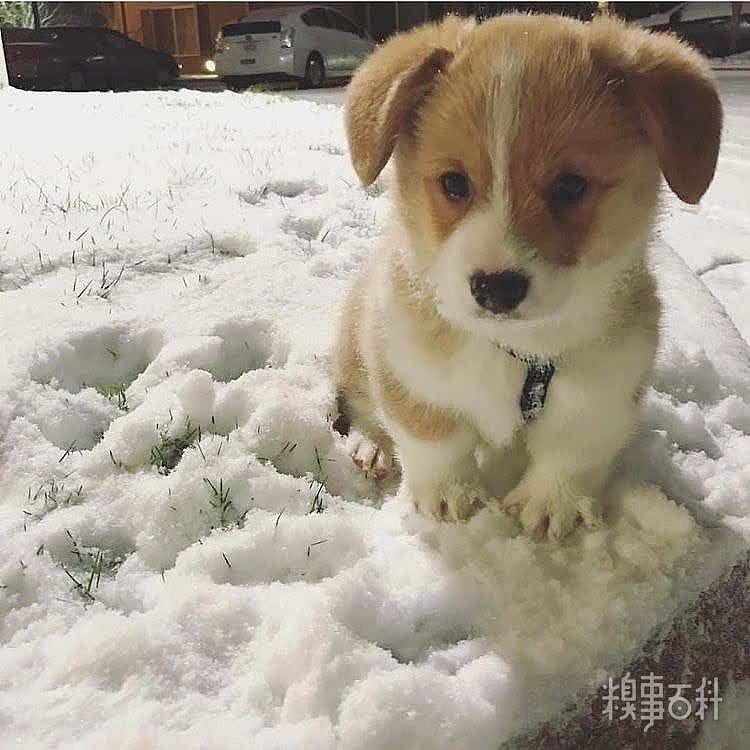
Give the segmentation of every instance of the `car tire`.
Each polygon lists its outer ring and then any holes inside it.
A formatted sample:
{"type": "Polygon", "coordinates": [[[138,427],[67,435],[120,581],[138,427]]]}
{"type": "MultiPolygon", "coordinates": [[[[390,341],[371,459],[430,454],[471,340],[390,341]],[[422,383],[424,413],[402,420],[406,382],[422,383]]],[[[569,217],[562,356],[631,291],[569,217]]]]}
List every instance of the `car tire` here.
{"type": "Polygon", "coordinates": [[[250,82],[247,78],[241,77],[227,77],[222,79],[222,81],[228,90],[236,93],[240,93],[246,90],[250,86],[250,82]]]}
{"type": "Polygon", "coordinates": [[[159,88],[172,85],[174,83],[175,77],[172,70],[167,66],[161,66],[156,70],[155,77],[155,85],[159,88]]]}
{"type": "Polygon", "coordinates": [[[326,77],[324,61],[319,53],[315,52],[310,54],[307,60],[303,82],[306,87],[311,88],[318,88],[324,86],[326,77]]]}
{"type": "Polygon", "coordinates": [[[65,82],[65,90],[73,92],[80,92],[87,91],[88,88],[85,76],[81,70],[77,69],[72,69],[67,74],[65,82]]]}

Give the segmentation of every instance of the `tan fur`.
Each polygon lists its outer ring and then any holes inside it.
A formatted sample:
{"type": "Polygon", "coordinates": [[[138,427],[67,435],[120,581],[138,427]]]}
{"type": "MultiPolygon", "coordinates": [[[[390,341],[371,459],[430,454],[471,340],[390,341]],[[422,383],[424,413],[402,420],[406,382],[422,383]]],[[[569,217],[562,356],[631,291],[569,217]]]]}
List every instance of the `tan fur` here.
{"type": "Polygon", "coordinates": [[[362,66],[349,87],[346,110],[346,123],[352,161],[356,172],[364,184],[371,184],[389,159],[399,133],[408,126],[410,113],[429,90],[435,78],[450,59],[471,24],[450,16],[444,23],[421,27],[409,33],[396,36],[386,45],[376,50],[362,66]]]}
{"type": "MultiPolygon", "coordinates": [[[[553,16],[503,16],[476,27],[453,18],[400,35],[378,49],[361,68],[350,85],[346,111],[346,127],[354,168],[364,184],[371,184],[394,153],[398,217],[405,234],[386,243],[363,272],[345,303],[335,359],[336,382],[357,427],[377,442],[389,441],[382,423],[384,416],[418,439],[440,441],[457,430],[459,415],[410,393],[388,365],[381,346],[394,325],[406,325],[424,356],[439,358],[457,352],[467,334],[440,314],[431,286],[422,277],[457,227],[474,211],[501,203],[507,208],[512,235],[553,267],[564,269],[592,265],[615,256],[647,233],[654,219],[661,170],[673,191],[686,202],[697,202],[710,184],[717,160],[722,111],[707,67],[698,54],[671,38],[631,28],[609,18],[586,24],[553,16]],[[518,109],[511,124],[515,134],[508,142],[506,195],[495,195],[494,155],[506,134],[498,131],[491,106],[506,84],[500,60],[515,60],[522,71],[518,109]],[[548,200],[550,185],[565,171],[585,176],[591,186],[581,204],[557,211],[548,200]],[[471,195],[461,202],[447,199],[440,187],[440,175],[459,170],[469,178],[471,195]],[[378,303],[386,289],[391,310],[398,310],[398,322],[382,316],[378,303]]],[[[615,341],[620,333],[638,327],[655,346],[660,309],[652,278],[644,267],[614,296],[609,314],[609,334],[615,341]]],[[[498,237],[497,268],[503,268],[503,237],[498,237]]]]}
{"type": "Polygon", "coordinates": [[[622,81],[622,87],[617,89],[623,100],[640,113],[642,127],[657,153],[661,169],[671,189],[686,203],[697,203],[708,188],[714,174],[719,150],[722,121],[722,109],[710,66],[700,54],[668,34],[653,34],[610,18],[599,18],[589,26],[592,53],[598,64],[622,81]]]}
{"type": "Polygon", "coordinates": [[[347,432],[352,423],[385,450],[392,451],[392,441],[377,419],[377,408],[370,375],[371,369],[367,366],[362,349],[361,339],[365,332],[366,317],[365,304],[373,274],[362,273],[346,298],[341,318],[337,344],[334,354],[334,377],[340,409],[346,425],[347,432]]]}
{"type": "MultiPolygon", "coordinates": [[[[415,399],[398,381],[378,353],[378,343],[387,333],[387,322],[373,318],[367,303],[376,292],[379,280],[376,269],[359,276],[345,302],[334,357],[334,377],[338,392],[344,396],[349,415],[359,429],[384,448],[389,450],[392,441],[371,416],[380,408],[412,435],[426,439],[441,439],[455,430],[456,418],[432,405],[415,399]],[[374,353],[369,362],[362,339],[369,339],[374,344],[374,353]]],[[[395,296],[401,306],[401,311],[419,333],[422,344],[438,356],[457,349],[462,339],[462,334],[440,317],[427,287],[407,272],[394,247],[384,245],[381,252],[389,257],[388,269],[395,296]]]]}
{"type": "MultiPolygon", "coordinates": [[[[590,56],[587,26],[552,16],[536,33],[523,37],[526,63],[522,84],[524,105],[519,113],[518,134],[512,145],[509,165],[511,210],[516,231],[553,263],[564,266],[575,265],[587,252],[589,235],[599,222],[609,220],[606,203],[609,194],[622,179],[634,152],[643,141],[636,121],[628,115],[612,88],[608,71],[597,66],[590,56]],[[558,174],[576,173],[589,180],[589,188],[580,205],[555,209],[548,204],[549,189],[558,174]]],[[[518,45],[517,35],[537,19],[525,17],[515,19],[511,27],[515,33],[511,44],[518,45]]],[[[652,205],[652,196],[640,196],[641,205],[652,205]]],[[[633,218],[630,214],[629,227],[633,232],[633,218]]]]}
{"type": "MultiPolygon", "coordinates": [[[[624,279],[621,287],[612,299],[611,329],[608,334],[615,343],[624,333],[638,326],[652,343],[655,351],[658,342],[662,308],[655,278],[645,266],[639,266],[624,279]]],[[[645,371],[633,394],[633,401],[636,406],[640,403],[651,380],[653,369],[653,365],[645,371]]]]}
{"type": "Polygon", "coordinates": [[[398,170],[398,187],[401,198],[401,212],[407,226],[417,235],[429,237],[435,242],[443,241],[468,211],[489,201],[493,176],[486,116],[488,92],[482,87],[483,77],[479,70],[489,64],[488,56],[480,57],[472,45],[472,52],[461,55],[452,62],[450,74],[446,71],[435,84],[434,94],[420,111],[412,133],[407,133],[399,144],[398,155],[401,162],[409,164],[409,168],[398,170]],[[468,177],[472,193],[468,200],[455,202],[445,196],[440,185],[441,174],[458,170],[468,177]]]}
{"type": "Polygon", "coordinates": [[[416,438],[432,441],[446,439],[458,429],[458,420],[446,411],[416,398],[403,386],[381,358],[375,365],[374,379],[384,412],[388,417],[401,426],[404,431],[416,438]]]}
{"type": "MultiPolygon", "coordinates": [[[[440,243],[471,208],[486,199],[491,178],[489,153],[494,135],[486,120],[493,70],[500,50],[524,58],[523,103],[510,159],[510,200],[517,232],[552,262],[563,266],[575,264],[593,246],[600,247],[601,231],[588,243],[602,216],[610,216],[610,191],[627,176],[631,176],[632,210],[649,220],[655,192],[654,166],[647,156],[633,169],[633,155],[639,147],[654,147],[670,184],[680,197],[693,203],[708,186],[716,163],[722,114],[714,89],[706,78],[700,56],[668,38],[666,48],[651,43],[652,35],[604,18],[587,25],[555,16],[508,16],[478,27],[440,76],[418,114],[415,127],[403,134],[397,153],[403,167],[397,172],[402,220],[413,233],[440,243]],[[671,88],[683,94],[668,106],[654,107],[650,91],[659,89],[639,72],[657,64],[648,55],[677,53],[673,66],[684,74],[671,88]],[[590,181],[591,188],[581,205],[558,213],[551,212],[545,198],[554,177],[565,171],[579,173],[590,181]],[[467,173],[474,193],[467,204],[453,205],[441,194],[439,175],[457,167],[467,173]],[[623,79],[622,65],[613,67],[603,53],[634,45],[633,37],[640,46],[631,66],[636,72],[623,79]],[[696,118],[686,112],[697,85],[696,118]],[[657,127],[652,110],[660,114],[661,129],[657,127]]],[[[605,232],[615,231],[610,247],[620,247],[639,226],[630,211],[605,232]]]]}
{"type": "Polygon", "coordinates": [[[424,349],[433,351],[436,355],[445,356],[454,353],[464,339],[464,334],[439,315],[433,295],[427,284],[408,270],[397,252],[391,251],[390,279],[394,302],[397,304],[404,320],[412,326],[424,349]]]}
{"type": "MultiPolygon", "coordinates": [[[[375,324],[372,334],[376,354],[373,364],[372,383],[386,415],[415,437],[427,440],[443,439],[453,433],[458,426],[455,417],[433,405],[415,398],[398,380],[388,367],[381,350],[388,332],[381,322],[375,324]]],[[[438,357],[444,356],[456,350],[463,338],[462,334],[438,315],[430,290],[425,283],[408,272],[394,247],[387,254],[391,261],[388,265],[393,301],[399,310],[401,324],[410,326],[424,351],[438,357]]]]}

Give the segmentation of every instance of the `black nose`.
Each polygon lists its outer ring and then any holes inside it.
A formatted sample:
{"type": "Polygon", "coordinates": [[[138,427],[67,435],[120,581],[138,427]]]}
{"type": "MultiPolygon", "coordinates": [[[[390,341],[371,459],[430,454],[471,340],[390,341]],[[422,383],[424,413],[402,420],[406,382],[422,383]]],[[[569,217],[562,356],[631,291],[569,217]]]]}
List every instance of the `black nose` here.
{"type": "Polygon", "coordinates": [[[488,274],[480,271],[473,274],[470,280],[470,286],[473,297],[480,306],[494,313],[506,313],[515,309],[526,296],[529,288],[530,280],[526,275],[518,271],[507,270],[488,274]]]}

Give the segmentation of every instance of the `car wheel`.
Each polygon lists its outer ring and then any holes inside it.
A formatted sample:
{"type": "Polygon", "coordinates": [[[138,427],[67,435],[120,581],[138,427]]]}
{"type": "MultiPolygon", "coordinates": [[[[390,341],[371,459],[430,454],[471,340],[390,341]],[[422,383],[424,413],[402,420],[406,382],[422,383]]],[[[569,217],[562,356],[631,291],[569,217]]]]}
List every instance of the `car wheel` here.
{"type": "Polygon", "coordinates": [[[82,71],[74,69],[74,70],[69,71],[66,80],[66,90],[74,92],[81,92],[87,90],[86,80],[82,71]]]}
{"type": "Polygon", "coordinates": [[[162,87],[171,85],[174,81],[174,77],[170,68],[166,66],[162,66],[157,69],[155,78],[157,87],[162,87]]]}
{"type": "Polygon", "coordinates": [[[240,93],[246,90],[250,86],[249,81],[241,77],[227,77],[229,78],[222,79],[225,86],[230,90],[236,93],[240,93]]]}
{"type": "Polygon", "coordinates": [[[307,87],[314,88],[321,87],[325,81],[325,68],[324,63],[321,57],[318,53],[312,53],[308,58],[305,71],[304,83],[307,87]]]}

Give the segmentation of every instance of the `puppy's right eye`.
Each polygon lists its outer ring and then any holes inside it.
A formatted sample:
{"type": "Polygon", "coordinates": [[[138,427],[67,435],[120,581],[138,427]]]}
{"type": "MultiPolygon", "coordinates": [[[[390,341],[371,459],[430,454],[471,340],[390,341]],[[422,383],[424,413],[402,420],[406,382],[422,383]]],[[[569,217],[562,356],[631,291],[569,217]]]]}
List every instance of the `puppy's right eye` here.
{"type": "Polygon", "coordinates": [[[573,206],[581,202],[589,188],[589,181],[584,177],[574,173],[562,173],[554,180],[549,189],[548,196],[548,202],[555,208],[564,208],[573,206]]]}
{"type": "Polygon", "coordinates": [[[440,181],[441,187],[444,193],[450,200],[457,201],[465,200],[469,197],[471,192],[468,178],[462,173],[457,171],[445,172],[440,177],[440,181]]]}

